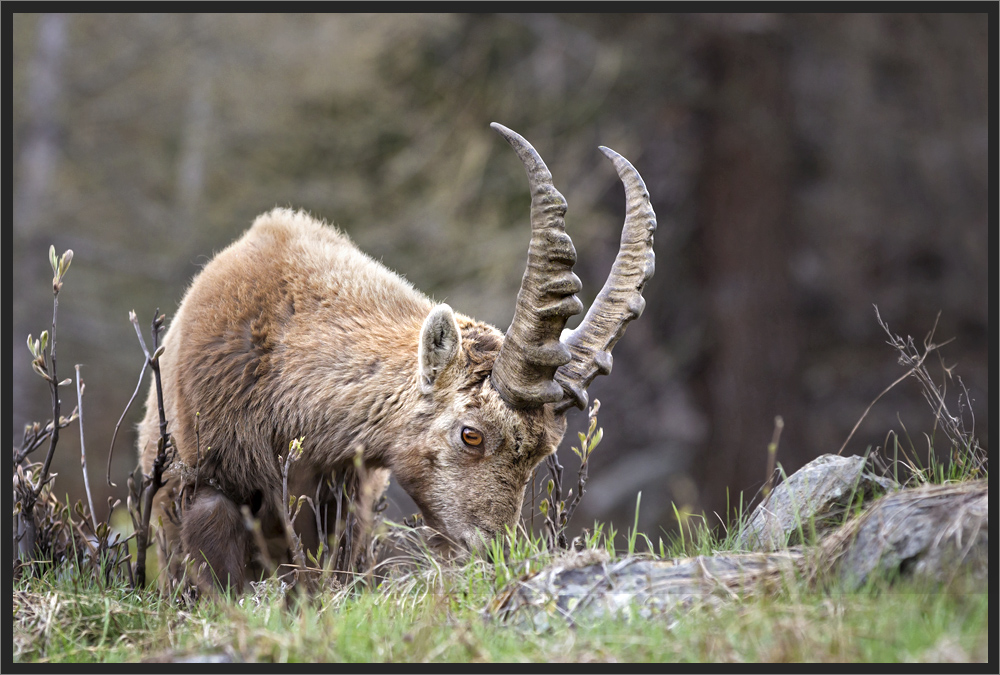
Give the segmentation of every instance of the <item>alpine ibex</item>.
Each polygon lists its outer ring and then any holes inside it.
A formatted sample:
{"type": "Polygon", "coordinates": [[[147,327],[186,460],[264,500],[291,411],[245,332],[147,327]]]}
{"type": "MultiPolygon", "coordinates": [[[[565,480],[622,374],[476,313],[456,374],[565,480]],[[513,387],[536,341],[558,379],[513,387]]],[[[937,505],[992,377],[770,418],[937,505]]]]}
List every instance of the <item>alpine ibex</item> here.
{"type": "MultiPolygon", "coordinates": [[[[531,192],[529,257],[507,333],[429,300],[402,278],[357,249],[345,235],[301,212],[278,208],[258,217],[244,236],[214,257],[193,280],[164,337],[160,360],[166,416],[181,467],[198,467],[196,478],[174,467],[156,498],[154,522],[183,487],[187,506],[179,516],[161,518],[170,555],[208,561],[218,579],[242,589],[253,549],[241,509],[245,505],[272,532],[282,520],[282,478],[278,458],[295,438],[304,437],[302,458],[293,465],[294,494],[312,495],[319,480],[350,465],[358,448],[376,498],[384,489],[390,472],[419,507],[427,524],[466,549],[518,522],[525,487],[537,465],[561,444],[569,407],[586,408],[588,387],[596,375],[611,372],[611,349],[645,306],[640,292],[654,271],[653,239],[655,216],[642,178],[627,160],[604,146],[625,187],[627,208],[620,249],[609,277],[578,329],[563,333],[567,318],[582,311],[581,282],[572,270],[577,254],[563,224],[567,203],[553,185],[551,174],[534,148],[518,134],[498,124],[492,124],[518,154],[527,171],[531,192]]],[[[152,387],[137,441],[143,469],[148,474],[155,456],[159,429],[157,398],[152,387]]]]}

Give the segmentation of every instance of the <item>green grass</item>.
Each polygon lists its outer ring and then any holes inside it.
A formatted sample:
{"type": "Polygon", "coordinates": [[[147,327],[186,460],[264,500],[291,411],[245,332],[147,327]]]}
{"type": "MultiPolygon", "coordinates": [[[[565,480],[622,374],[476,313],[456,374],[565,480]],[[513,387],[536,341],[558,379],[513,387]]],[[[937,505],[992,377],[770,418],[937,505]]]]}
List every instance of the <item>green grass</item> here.
{"type": "MultiPolygon", "coordinates": [[[[413,554],[413,571],[387,580],[375,589],[358,586],[325,591],[311,598],[280,593],[273,578],[260,591],[235,599],[205,597],[190,606],[176,597],[163,597],[153,588],[140,591],[99,584],[92,570],[69,564],[14,582],[13,660],[19,663],[99,663],[223,658],[239,662],[287,663],[342,662],[833,662],[986,662],[989,657],[989,594],[917,587],[911,581],[877,579],[853,593],[803,579],[783,578],[770,590],[715,605],[692,605],[667,616],[642,619],[637,615],[600,618],[573,626],[551,615],[543,630],[528,627],[532,622],[502,623],[487,612],[491,600],[510,583],[540,570],[553,559],[541,536],[513,538],[507,556],[500,541],[490,542],[492,563],[479,557],[461,565],[444,563],[417,549],[413,554]]],[[[603,550],[613,559],[635,554],[671,558],[734,551],[747,518],[741,495],[728,528],[711,527],[703,516],[674,509],[680,527],[653,540],[637,530],[642,494],[638,494],[632,526],[623,533],[597,522],[580,537],[586,547],[603,550]]],[[[945,482],[986,476],[968,448],[955,456],[918,466],[912,445],[907,453],[896,443],[894,464],[904,464],[912,483],[945,482]]]]}
{"type": "Polygon", "coordinates": [[[484,611],[495,594],[511,580],[542,567],[549,556],[524,539],[515,543],[507,562],[497,566],[478,559],[453,568],[425,560],[417,571],[384,583],[381,588],[328,591],[310,599],[282,597],[273,581],[255,597],[248,593],[239,600],[203,598],[192,607],[159,596],[155,591],[134,592],[87,583],[72,570],[50,571],[40,578],[18,580],[14,590],[13,659],[18,662],[117,662],[144,659],[167,660],[218,655],[245,662],[638,662],[767,662],[977,661],[988,660],[989,604],[987,593],[931,592],[909,585],[872,584],[862,591],[846,593],[809,586],[804,581],[786,580],[773,594],[735,600],[718,607],[693,606],[671,616],[644,620],[633,617],[606,618],[573,627],[554,619],[543,632],[497,621],[484,611]]]}

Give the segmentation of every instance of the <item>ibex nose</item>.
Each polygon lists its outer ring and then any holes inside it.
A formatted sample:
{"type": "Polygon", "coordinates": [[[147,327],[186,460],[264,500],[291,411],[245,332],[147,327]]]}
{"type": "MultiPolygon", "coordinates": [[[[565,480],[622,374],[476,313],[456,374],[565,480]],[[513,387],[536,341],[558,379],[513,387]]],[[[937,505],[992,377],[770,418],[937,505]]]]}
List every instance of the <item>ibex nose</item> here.
{"type": "Polygon", "coordinates": [[[489,549],[488,543],[491,541],[487,533],[477,528],[462,534],[459,540],[466,550],[476,553],[480,553],[489,549]]]}
{"type": "Polygon", "coordinates": [[[480,555],[490,562],[495,563],[502,562],[508,558],[510,553],[510,544],[505,538],[499,550],[494,544],[498,534],[487,530],[477,528],[470,534],[462,537],[462,542],[469,551],[474,555],[480,555]],[[502,559],[497,560],[497,552],[502,559]]]}

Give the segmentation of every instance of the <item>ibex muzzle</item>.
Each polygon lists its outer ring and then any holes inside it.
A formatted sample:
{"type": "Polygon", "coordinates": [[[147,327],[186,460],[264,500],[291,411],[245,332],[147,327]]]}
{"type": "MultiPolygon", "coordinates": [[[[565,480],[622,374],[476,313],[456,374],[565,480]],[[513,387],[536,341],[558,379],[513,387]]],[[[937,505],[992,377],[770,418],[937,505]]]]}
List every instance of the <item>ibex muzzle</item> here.
{"type": "MultiPolygon", "coordinates": [[[[320,480],[351,465],[359,451],[368,477],[366,509],[383,491],[390,472],[421,509],[426,523],[467,549],[517,523],[526,485],[539,461],[556,450],[565,432],[567,409],[587,407],[587,388],[597,375],[611,372],[611,349],[643,308],[642,287],[653,274],[655,217],[642,178],[626,159],[604,147],[625,186],[627,212],[618,255],[609,277],[578,328],[563,335],[567,318],[581,311],[580,281],[572,271],[577,255],[563,223],[566,205],[540,155],[520,135],[498,124],[492,125],[517,152],[527,171],[531,192],[531,242],[512,322],[506,333],[430,300],[403,279],[357,249],[344,234],[301,213],[279,208],[259,217],[243,237],[218,254],[195,278],[165,334],[161,368],[166,414],[178,456],[156,501],[174,574],[183,555],[210,564],[214,578],[242,588],[254,546],[242,519],[245,505],[268,531],[281,524],[282,485],[279,461],[292,439],[304,437],[304,456],[294,465],[290,493],[313,495],[320,480]],[[182,490],[184,509],[167,513],[182,490]]],[[[138,440],[144,472],[150,471],[159,435],[156,395],[151,389],[138,440]]],[[[305,544],[316,546],[315,526],[300,527],[305,544]]]]}

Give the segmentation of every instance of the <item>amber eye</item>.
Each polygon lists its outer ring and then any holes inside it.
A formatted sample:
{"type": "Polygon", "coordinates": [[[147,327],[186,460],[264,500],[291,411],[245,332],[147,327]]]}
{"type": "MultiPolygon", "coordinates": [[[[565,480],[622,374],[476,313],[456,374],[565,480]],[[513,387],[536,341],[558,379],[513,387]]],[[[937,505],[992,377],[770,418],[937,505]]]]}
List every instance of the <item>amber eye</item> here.
{"type": "Polygon", "coordinates": [[[473,447],[478,447],[482,444],[484,439],[482,433],[470,427],[463,427],[461,434],[463,442],[467,445],[473,447]]]}

